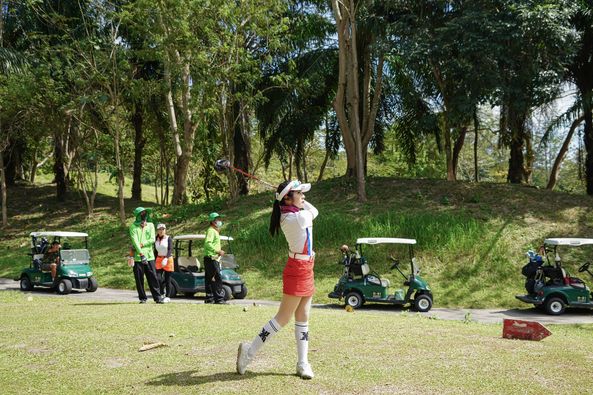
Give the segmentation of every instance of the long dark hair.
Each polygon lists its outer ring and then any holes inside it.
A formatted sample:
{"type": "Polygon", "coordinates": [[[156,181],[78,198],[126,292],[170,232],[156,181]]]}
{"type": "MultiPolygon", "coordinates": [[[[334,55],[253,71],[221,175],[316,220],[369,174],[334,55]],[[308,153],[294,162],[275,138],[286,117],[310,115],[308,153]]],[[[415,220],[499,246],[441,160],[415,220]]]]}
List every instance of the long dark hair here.
{"type": "MultiPolygon", "coordinates": [[[[270,220],[269,232],[273,237],[279,234],[280,226],[281,210],[280,206],[284,204],[284,199],[287,197],[292,197],[293,192],[289,191],[283,198],[281,202],[276,199],[274,199],[273,209],[272,214],[270,220]]],[[[277,189],[277,193],[281,193],[290,181],[285,181],[279,185],[277,189]]]]}

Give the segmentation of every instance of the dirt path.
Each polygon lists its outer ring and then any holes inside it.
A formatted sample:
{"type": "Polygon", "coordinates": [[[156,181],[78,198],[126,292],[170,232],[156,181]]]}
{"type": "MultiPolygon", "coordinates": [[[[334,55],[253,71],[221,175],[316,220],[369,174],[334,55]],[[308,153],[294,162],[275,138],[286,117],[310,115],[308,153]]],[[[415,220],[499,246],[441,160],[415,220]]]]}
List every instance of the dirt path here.
{"type": "MultiPolygon", "coordinates": [[[[360,313],[411,314],[421,314],[425,316],[446,320],[470,320],[481,323],[501,323],[504,318],[531,320],[543,323],[566,324],[593,324],[593,310],[570,310],[562,316],[550,316],[533,308],[519,309],[466,309],[444,308],[433,308],[429,313],[421,313],[409,312],[399,307],[375,304],[364,306],[355,312],[360,313]]],[[[137,303],[137,295],[135,291],[104,288],[100,288],[94,293],[74,291],[67,296],[59,295],[49,290],[40,288],[29,293],[34,296],[45,297],[61,297],[74,298],[78,300],[92,302],[106,302],[137,303]]],[[[280,302],[263,300],[243,299],[245,300],[232,300],[228,303],[235,305],[251,305],[255,304],[262,305],[277,306],[280,302]]],[[[11,279],[0,278],[0,290],[19,290],[19,283],[11,279]]],[[[172,299],[172,303],[205,303],[202,297],[187,298],[180,297],[172,299]]],[[[344,307],[337,304],[315,304],[314,308],[341,309],[344,307]]]]}

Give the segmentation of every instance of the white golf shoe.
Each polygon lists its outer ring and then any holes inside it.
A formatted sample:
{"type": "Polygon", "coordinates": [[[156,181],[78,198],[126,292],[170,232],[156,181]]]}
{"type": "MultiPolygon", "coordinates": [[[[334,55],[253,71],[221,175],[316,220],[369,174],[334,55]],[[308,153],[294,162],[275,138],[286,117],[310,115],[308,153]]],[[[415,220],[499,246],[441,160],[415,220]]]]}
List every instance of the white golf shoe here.
{"type": "Polygon", "coordinates": [[[307,379],[305,380],[311,379],[314,377],[314,373],[309,363],[298,363],[297,366],[296,371],[297,369],[297,375],[303,379],[307,379]]]}
{"type": "Polygon", "coordinates": [[[248,353],[250,347],[250,343],[246,342],[242,342],[239,346],[237,356],[236,365],[236,369],[237,373],[241,375],[245,374],[246,368],[250,361],[248,353]]]}

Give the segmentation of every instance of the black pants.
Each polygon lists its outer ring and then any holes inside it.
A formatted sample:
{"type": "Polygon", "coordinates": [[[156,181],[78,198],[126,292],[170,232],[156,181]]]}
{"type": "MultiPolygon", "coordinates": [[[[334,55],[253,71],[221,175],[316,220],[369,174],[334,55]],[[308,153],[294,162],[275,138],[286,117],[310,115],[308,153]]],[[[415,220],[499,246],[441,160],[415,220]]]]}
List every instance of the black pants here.
{"type": "Polygon", "coordinates": [[[160,294],[167,297],[172,297],[175,296],[171,294],[172,287],[171,286],[171,274],[172,272],[161,269],[157,269],[157,271],[159,278],[160,290],[160,294]]]}
{"type": "Polygon", "coordinates": [[[204,256],[205,274],[205,278],[206,298],[215,300],[213,302],[219,302],[224,300],[224,292],[222,288],[222,280],[220,272],[220,264],[216,261],[211,258],[212,257],[204,256]]]}
{"type": "Polygon", "coordinates": [[[139,299],[142,301],[147,299],[144,286],[144,276],[146,276],[152,297],[156,301],[161,300],[161,295],[159,289],[159,282],[157,276],[155,264],[155,260],[149,260],[146,265],[141,262],[136,261],[134,264],[133,270],[139,299]]]}

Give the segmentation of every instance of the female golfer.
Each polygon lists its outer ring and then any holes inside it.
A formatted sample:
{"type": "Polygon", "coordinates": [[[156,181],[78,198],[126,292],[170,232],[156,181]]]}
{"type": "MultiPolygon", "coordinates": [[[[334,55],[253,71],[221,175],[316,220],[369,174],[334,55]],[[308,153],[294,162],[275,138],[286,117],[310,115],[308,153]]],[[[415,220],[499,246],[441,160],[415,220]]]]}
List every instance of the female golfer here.
{"type": "Polygon", "coordinates": [[[302,184],[298,181],[284,182],[278,186],[274,203],[269,230],[272,236],[277,236],[280,228],[284,234],[289,246],[288,260],[283,272],[283,295],[279,309],[274,318],[264,325],[260,332],[251,343],[244,342],[239,345],[236,367],[238,373],[242,375],[261,347],[289,322],[294,314],[295,320],[295,334],[298,356],[296,371],[297,375],[304,379],[312,379],[314,374],[308,360],[308,321],[314,287],[314,253],[312,247],[313,238],[312,229],[313,219],[317,217],[319,211],[305,200],[304,192],[310,191],[311,184],[302,184]]]}

